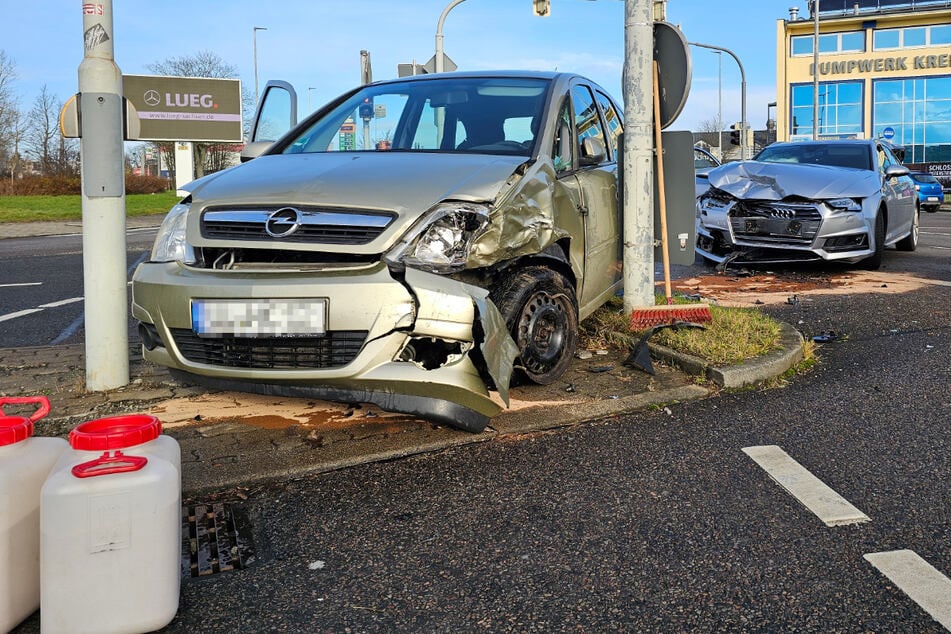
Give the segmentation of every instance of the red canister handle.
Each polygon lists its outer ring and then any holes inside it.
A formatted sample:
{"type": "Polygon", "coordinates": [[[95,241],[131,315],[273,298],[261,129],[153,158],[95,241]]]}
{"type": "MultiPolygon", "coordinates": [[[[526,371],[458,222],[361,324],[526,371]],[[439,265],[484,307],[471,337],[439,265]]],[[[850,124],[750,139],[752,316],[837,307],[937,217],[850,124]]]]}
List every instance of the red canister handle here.
{"type": "Polygon", "coordinates": [[[74,466],[71,471],[76,478],[84,478],[137,471],[143,468],[149,460],[143,456],[127,456],[116,450],[114,456],[105,451],[99,458],[74,466]]]}
{"type": "Polygon", "coordinates": [[[49,401],[46,396],[33,396],[31,397],[0,397],[0,414],[5,415],[2,410],[4,405],[13,404],[35,404],[39,405],[38,409],[29,417],[30,421],[35,422],[47,415],[51,409],[49,401]]]}

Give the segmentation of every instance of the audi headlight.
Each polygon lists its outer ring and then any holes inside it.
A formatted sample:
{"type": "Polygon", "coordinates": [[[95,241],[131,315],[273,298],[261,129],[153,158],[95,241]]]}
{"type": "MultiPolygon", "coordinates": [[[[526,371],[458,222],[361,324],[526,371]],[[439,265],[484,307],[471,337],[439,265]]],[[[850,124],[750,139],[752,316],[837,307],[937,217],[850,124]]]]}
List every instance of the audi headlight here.
{"type": "Polygon", "coordinates": [[[825,202],[829,207],[835,211],[856,212],[861,212],[862,210],[861,204],[857,201],[851,198],[838,198],[836,199],[829,200],[825,202]]]}
{"type": "Polygon", "coordinates": [[[450,273],[464,268],[473,244],[485,231],[489,223],[489,209],[485,205],[469,203],[440,203],[428,212],[386,256],[387,263],[397,268],[408,266],[438,273],[450,273]]]}
{"type": "Polygon", "coordinates": [[[168,212],[159,229],[151,253],[150,261],[155,262],[169,262],[176,261],[192,265],[196,260],[194,250],[186,241],[186,227],[187,213],[190,207],[190,198],[186,198],[181,203],[177,204],[168,212]]]}

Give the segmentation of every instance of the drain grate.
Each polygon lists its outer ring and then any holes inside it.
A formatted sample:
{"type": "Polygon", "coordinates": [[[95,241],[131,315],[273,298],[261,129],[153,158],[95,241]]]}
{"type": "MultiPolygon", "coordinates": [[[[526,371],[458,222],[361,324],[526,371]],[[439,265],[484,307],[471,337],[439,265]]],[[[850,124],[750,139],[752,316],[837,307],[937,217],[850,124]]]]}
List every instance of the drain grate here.
{"type": "Polygon", "coordinates": [[[225,503],[215,503],[182,507],[182,546],[181,565],[183,577],[202,577],[222,572],[244,569],[254,560],[255,552],[248,518],[241,508],[225,503]]]}

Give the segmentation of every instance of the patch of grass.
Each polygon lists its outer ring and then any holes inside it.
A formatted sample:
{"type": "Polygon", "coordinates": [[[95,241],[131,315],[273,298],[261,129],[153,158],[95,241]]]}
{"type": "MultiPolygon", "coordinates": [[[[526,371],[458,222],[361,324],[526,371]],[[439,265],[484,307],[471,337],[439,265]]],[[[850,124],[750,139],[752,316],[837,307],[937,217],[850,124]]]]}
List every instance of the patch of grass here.
{"type": "MultiPolygon", "coordinates": [[[[46,196],[42,195],[31,195],[29,196],[0,196],[0,223],[13,222],[80,220],[82,213],[81,195],[46,196]]],[[[127,216],[165,214],[180,198],[174,191],[155,194],[126,194],[126,208],[127,216]]]]}
{"type": "MultiPolygon", "coordinates": [[[[692,329],[665,329],[655,334],[650,341],[702,358],[715,365],[729,365],[760,356],[779,348],[781,331],[778,323],[760,311],[754,309],[711,306],[712,322],[705,324],[706,330],[692,329]]],[[[629,315],[624,312],[621,298],[613,298],[580,325],[580,347],[588,349],[606,348],[628,350],[637,343],[641,333],[629,331],[629,315]]],[[[658,303],[664,303],[665,299],[659,298],[658,303]]]]}

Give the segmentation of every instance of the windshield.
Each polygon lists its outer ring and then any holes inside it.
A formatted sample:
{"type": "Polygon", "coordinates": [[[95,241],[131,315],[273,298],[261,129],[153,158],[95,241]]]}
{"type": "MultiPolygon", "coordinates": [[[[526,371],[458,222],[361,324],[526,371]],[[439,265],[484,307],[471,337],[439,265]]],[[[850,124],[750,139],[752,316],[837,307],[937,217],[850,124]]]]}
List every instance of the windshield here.
{"type": "Polygon", "coordinates": [[[929,174],[917,173],[912,173],[913,178],[918,181],[924,183],[938,183],[937,179],[933,176],[929,174]]]}
{"type": "Polygon", "coordinates": [[[442,78],[367,86],[312,123],[283,150],[284,154],[348,151],[390,151],[455,152],[531,156],[544,109],[549,83],[546,79],[485,78],[442,78]]]}
{"type": "Polygon", "coordinates": [[[817,164],[868,170],[872,169],[871,153],[870,146],[863,144],[827,143],[808,143],[804,144],[784,144],[765,147],[754,160],[768,162],[798,163],[817,164]]]}

